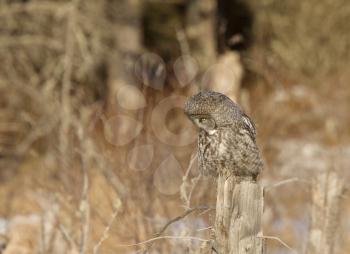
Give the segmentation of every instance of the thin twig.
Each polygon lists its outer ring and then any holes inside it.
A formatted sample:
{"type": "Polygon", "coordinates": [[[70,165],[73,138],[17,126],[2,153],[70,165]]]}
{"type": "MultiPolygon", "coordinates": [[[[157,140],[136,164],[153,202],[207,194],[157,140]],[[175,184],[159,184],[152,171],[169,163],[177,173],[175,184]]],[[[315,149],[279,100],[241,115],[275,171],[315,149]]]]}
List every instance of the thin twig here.
{"type": "Polygon", "coordinates": [[[182,56],[183,55],[189,55],[191,54],[190,47],[188,41],[186,37],[186,35],[183,29],[176,29],[176,36],[180,46],[182,56]]]}
{"type": "MultiPolygon", "coordinates": [[[[160,231],[155,234],[155,236],[156,238],[161,236],[170,225],[184,218],[193,212],[197,210],[200,210],[205,209],[205,211],[212,209],[206,206],[202,206],[200,207],[188,208],[185,213],[172,219],[165,224],[160,231]]],[[[151,245],[150,244],[147,248],[149,249],[151,245]]]]}
{"type": "Polygon", "coordinates": [[[119,210],[119,209],[116,208],[112,215],[112,216],[108,224],[104,230],[102,235],[100,239],[96,245],[94,246],[93,250],[93,254],[97,254],[99,253],[99,249],[103,242],[108,239],[109,235],[108,234],[114,221],[118,214],[119,210]]]}
{"type": "Polygon", "coordinates": [[[71,249],[77,249],[77,245],[74,240],[73,237],[72,237],[64,226],[63,224],[59,224],[59,229],[63,236],[63,237],[65,240],[69,245],[71,249]]]}
{"type": "Polygon", "coordinates": [[[209,211],[214,210],[217,208],[215,207],[208,207],[207,209],[200,213],[199,214],[198,216],[201,216],[209,211]]]}
{"type": "Polygon", "coordinates": [[[198,183],[202,176],[200,173],[199,175],[191,180],[192,184],[191,189],[188,196],[188,201],[187,205],[190,206],[190,204],[193,192],[198,183]]]}
{"type": "Polygon", "coordinates": [[[58,12],[63,13],[67,12],[71,6],[71,4],[61,3],[56,3],[52,1],[45,1],[35,2],[31,1],[25,4],[19,3],[10,3],[12,4],[5,7],[6,6],[1,6],[0,15],[1,16],[11,16],[23,12],[30,12],[36,14],[36,15],[41,12],[52,13],[50,12],[57,14],[58,12]]]}
{"type": "Polygon", "coordinates": [[[67,22],[65,44],[65,53],[63,61],[64,63],[62,82],[61,97],[61,121],[59,141],[60,152],[62,157],[61,165],[66,169],[70,164],[69,141],[69,137],[68,133],[71,126],[72,117],[71,92],[72,85],[73,65],[75,48],[74,33],[75,35],[76,25],[77,7],[79,3],[79,0],[75,0],[72,2],[73,6],[67,18],[67,22]]]}
{"type": "Polygon", "coordinates": [[[199,232],[212,229],[214,228],[211,226],[203,228],[202,228],[195,230],[199,232]]]}
{"type": "Polygon", "coordinates": [[[197,158],[197,153],[195,153],[191,155],[191,157],[188,168],[187,169],[184,177],[182,178],[187,179],[188,179],[189,174],[192,168],[193,164],[197,158]]]}
{"type": "Polygon", "coordinates": [[[198,182],[200,176],[196,178],[195,179],[192,183],[191,189],[189,195],[187,192],[188,182],[189,175],[195,161],[197,157],[197,154],[195,153],[193,154],[192,155],[189,164],[184,176],[183,175],[182,183],[180,187],[181,198],[184,202],[185,203],[185,207],[190,207],[190,201],[192,194],[194,188],[198,182]]]}
{"type": "Polygon", "coordinates": [[[88,240],[89,231],[90,217],[90,206],[88,198],[89,181],[87,167],[86,163],[85,158],[82,158],[83,179],[83,183],[82,194],[80,205],[81,221],[81,233],[80,250],[80,254],[84,254],[85,253],[88,240]]]}
{"type": "Polygon", "coordinates": [[[268,236],[264,235],[262,236],[258,236],[258,238],[268,239],[275,240],[282,244],[285,247],[295,253],[299,253],[296,251],[292,248],[286,243],[283,241],[278,237],[272,236],[268,236]]]}
{"type": "Polygon", "coordinates": [[[121,247],[131,247],[146,244],[157,240],[164,239],[177,239],[190,240],[194,240],[203,242],[207,242],[210,240],[203,239],[203,238],[187,236],[160,236],[158,237],[152,238],[145,241],[133,244],[119,244],[116,246],[121,247]]]}
{"type": "Polygon", "coordinates": [[[35,35],[16,35],[18,36],[13,36],[9,37],[3,36],[2,37],[0,41],[0,48],[11,48],[29,46],[37,46],[41,47],[48,48],[55,51],[62,51],[63,49],[62,45],[59,41],[52,39],[48,37],[35,35]]]}
{"type": "Polygon", "coordinates": [[[35,141],[39,139],[41,137],[45,136],[51,132],[57,125],[60,119],[56,115],[52,115],[48,120],[45,116],[45,118],[41,120],[40,121],[37,125],[25,138],[21,143],[17,145],[16,152],[16,154],[20,155],[24,155],[35,141]]]}
{"type": "Polygon", "coordinates": [[[265,192],[271,191],[270,190],[287,184],[295,182],[301,182],[306,184],[310,184],[310,183],[297,177],[292,177],[294,178],[288,178],[290,179],[283,180],[279,182],[269,186],[265,186],[264,189],[265,192]]]}
{"type": "Polygon", "coordinates": [[[165,224],[159,232],[154,235],[157,237],[158,237],[172,224],[184,218],[190,214],[195,211],[204,209],[206,210],[209,208],[207,207],[195,207],[188,210],[183,214],[172,219],[165,224]]]}

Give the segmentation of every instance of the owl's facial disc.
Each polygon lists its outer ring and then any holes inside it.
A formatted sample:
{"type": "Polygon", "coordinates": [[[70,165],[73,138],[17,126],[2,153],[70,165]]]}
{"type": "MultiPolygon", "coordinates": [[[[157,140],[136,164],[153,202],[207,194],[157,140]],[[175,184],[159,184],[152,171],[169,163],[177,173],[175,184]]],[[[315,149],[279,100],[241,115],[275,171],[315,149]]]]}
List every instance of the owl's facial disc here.
{"type": "Polygon", "coordinates": [[[201,129],[205,130],[207,132],[212,132],[215,128],[215,123],[214,119],[203,117],[195,117],[194,119],[193,117],[193,122],[201,129]]]}

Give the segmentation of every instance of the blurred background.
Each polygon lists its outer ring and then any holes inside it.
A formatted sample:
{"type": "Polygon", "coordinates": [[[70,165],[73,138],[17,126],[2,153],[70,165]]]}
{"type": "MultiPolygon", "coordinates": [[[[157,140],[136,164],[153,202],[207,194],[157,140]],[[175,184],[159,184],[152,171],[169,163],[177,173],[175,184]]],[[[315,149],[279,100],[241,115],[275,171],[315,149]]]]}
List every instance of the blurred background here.
{"type": "Polygon", "coordinates": [[[196,129],[184,115],[182,108],[187,98],[205,88],[224,93],[239,104],[256,123],[258,132],[258,143],[265,161],[265,169],[260,179],[265,188],[264,234],[270,237],[267,241],[267,253],[328,253],[344,254],[350,252],[350,208],[348,195],[350,162],[350,91],[349,87],[350,39],[350,2],[346,0],[187,0],[70,0],[0,0],[0,253],[197,253],[204,239],[210,239],[210,227],[215,219],[216,181],[198,176],[196,161],[196,129]],[[136,244],[158,236],[176,236],[182,239],[161,239],[141,244],[136,244]],[[178,216],[184,217],[165,227],[167,223],[178,216]],[[290,249],[274,238],[279,237],[290,249]]]}

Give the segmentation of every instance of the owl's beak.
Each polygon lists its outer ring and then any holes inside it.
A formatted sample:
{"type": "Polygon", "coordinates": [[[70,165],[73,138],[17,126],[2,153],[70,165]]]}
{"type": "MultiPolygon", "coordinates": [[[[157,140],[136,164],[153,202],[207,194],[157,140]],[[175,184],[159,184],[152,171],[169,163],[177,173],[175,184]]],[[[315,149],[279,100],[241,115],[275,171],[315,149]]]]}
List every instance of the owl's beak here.
{"type": "Polygon", "coordinates": [[[188,116],[188,117],[194,125],[198,126],[196,119],[197,118],[190,117],[192,116],[188,116]]]}

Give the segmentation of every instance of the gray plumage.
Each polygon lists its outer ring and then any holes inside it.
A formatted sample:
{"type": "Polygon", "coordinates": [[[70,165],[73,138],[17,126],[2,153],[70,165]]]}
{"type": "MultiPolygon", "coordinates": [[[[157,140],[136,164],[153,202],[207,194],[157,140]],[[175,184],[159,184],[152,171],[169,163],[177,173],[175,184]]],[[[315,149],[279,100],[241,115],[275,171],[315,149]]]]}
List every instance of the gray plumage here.
{"type": "Polygon", "coordinates": [[[263,165],[256,142],[256,132],[254,124],[250,118],[232,101],[226,96],[220,93],[208,91],[203,91],[189,98],[185,106],[185,112],[195,125],[199,127],[198,148],[198,163],[201,174],[215,176],[219,174],[233,174],[239,176],[245,177],[249,176],[255,179],[262,169],[263,165]]]}

